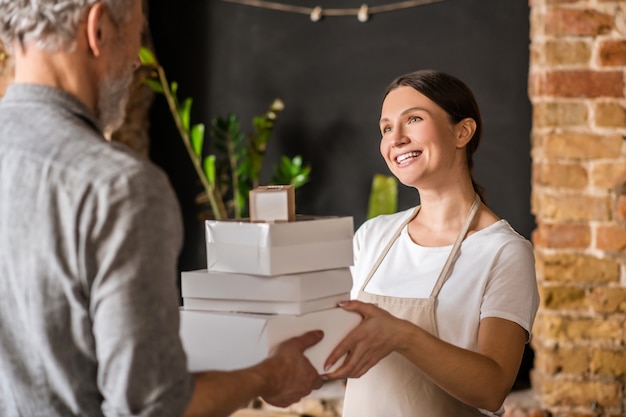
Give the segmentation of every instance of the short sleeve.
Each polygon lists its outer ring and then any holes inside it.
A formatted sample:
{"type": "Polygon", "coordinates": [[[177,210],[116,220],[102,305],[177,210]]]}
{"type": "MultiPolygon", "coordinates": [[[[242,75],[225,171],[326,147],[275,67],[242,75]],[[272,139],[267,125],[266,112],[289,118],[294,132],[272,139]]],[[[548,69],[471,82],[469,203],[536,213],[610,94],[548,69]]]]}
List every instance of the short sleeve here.
{"type": "Polygon", "coordinates": [[[519,238],[508,242],[501,247],[491,266],[490,275],[483,298],[481,309],[481,319],[488,317],[497,317],[509,320],[518,324],[528,332],[530,338],[532,327],[539,304],[539,297],[536,278],[534,256],[531,244],[527,240],[519,238]]]}

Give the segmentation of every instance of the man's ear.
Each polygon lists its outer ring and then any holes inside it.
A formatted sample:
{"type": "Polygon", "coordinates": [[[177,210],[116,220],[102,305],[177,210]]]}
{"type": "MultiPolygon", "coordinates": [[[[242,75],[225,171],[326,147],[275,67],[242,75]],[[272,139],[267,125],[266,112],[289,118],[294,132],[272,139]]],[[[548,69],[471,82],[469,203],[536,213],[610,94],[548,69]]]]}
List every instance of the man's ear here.
{"type": "Polygon", "coordinates": [[[477,128],[476,123],[474,119],[468,117],[462,120],[456,125],[457,139],[457,147],[459,148],[463,147],[471,140],[475,133],[477,128]]]}
{"type": "Polygon", "coordinates": [[[106,7],[100,2],[96,2],[90,9],[87,15],[86,28],[88,45],[94,57],[98,57],[101,55],[104,38],[106,11],[106,7]]]}

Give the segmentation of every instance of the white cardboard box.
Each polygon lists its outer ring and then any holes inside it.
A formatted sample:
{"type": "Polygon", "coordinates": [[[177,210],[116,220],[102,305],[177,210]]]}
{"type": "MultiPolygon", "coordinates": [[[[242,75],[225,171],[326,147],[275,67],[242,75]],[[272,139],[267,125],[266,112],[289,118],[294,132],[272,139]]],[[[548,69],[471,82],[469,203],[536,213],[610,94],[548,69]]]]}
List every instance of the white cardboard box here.
{"type": "Polygon", "coordinates": [[[230,273],[202,270],[181,272],[181,294],[183,298],[195,298],[292,302],[317,299],[349,292],[352,286],[352,276],[348,267],[327,270],[272,276],[230,273]]]}
{"type": "Polygon", "coordinates": [[[295,221],[295,189],[293,185],[279,185],[275,186],[259,186],[249,192],[249,208],[251,221],[295,221]]]}
{"type": "Polygon", "coordinates": [[[320,310],[330,309],[336,307],[339,301],[350,299],[350,292],[310,300],[292,301],[241,300],[233,299],[187,298],[183,298],[183,308],[187,310],[195,310],[265,314],[300,315],[320,310]]]}
{"type": "MultiPolygon", "coordinates": [[[[361,316],[356,313],[345,311],[339,307],[298,316],[292,315],[269,315],[211,312],[180,309],[181,322],[180,333],[183,347],[187,355],[187,366],[190,372],[209,370],[234,370],[254,365],[267,357],[275,345],[292,337],[298,336],[308,331],[320,329],[325,333],[323,340],[305,351],[305,355],[320,374],[325,373],[323,365],[328,356],[336,346],[361,320],[361,316]]],[[[341,365],[343,360],[339,360],[334,367],[341,365]]]]}
{"type": "Polygon", "coordinates": [[[351,266],[353,262],[352,241],[354,229],[352,217],[308,217],[300,216],[293,222],[265,223],[252,223],[248,221],[222,221],[206,220],[207,269],[211,271],[252,274],[270,276],[339,268],[351,266]]]}

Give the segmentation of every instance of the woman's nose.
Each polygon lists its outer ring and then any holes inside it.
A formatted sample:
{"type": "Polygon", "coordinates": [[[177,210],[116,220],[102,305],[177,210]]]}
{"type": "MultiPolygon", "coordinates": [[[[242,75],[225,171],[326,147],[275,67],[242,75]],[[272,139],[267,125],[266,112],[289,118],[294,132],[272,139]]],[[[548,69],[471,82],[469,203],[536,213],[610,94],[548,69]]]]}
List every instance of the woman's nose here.
{"type": "Polygon", "coordinates": [[[393,131],[391,139],[391,143],[393,147],[396,147],[401,146],[409,142],[410,140],[407,135],[404,129],[400,128],[398,128],[393,131]]]}

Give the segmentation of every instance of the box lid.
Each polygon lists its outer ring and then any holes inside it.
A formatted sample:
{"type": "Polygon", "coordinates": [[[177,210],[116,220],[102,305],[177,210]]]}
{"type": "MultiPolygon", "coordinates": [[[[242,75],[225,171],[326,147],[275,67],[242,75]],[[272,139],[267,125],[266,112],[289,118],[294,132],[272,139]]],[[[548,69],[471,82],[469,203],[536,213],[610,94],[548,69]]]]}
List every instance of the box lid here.
{"type": "Polygon", "coordinates": [[[309,300],[349,292],[352,286],[352,277],[349,267],[317,271],[271,276],[223,272],[202,270],[181,272],[181,297],[220,299],[278,301],[296,301],[309,300]]]}
{"type": "Polygon", "coordinates": [[[352,239],[354,233],[353,218],[332,216],[324,217],[298,215],[295,222],[255,223],[245,220],[240,221],[226,220],[205,220],[207,244],[216,243],[234,244],[259,247],[276,246],[286,246],[304,243],[311,243],[328,241],[352,239]]]}

